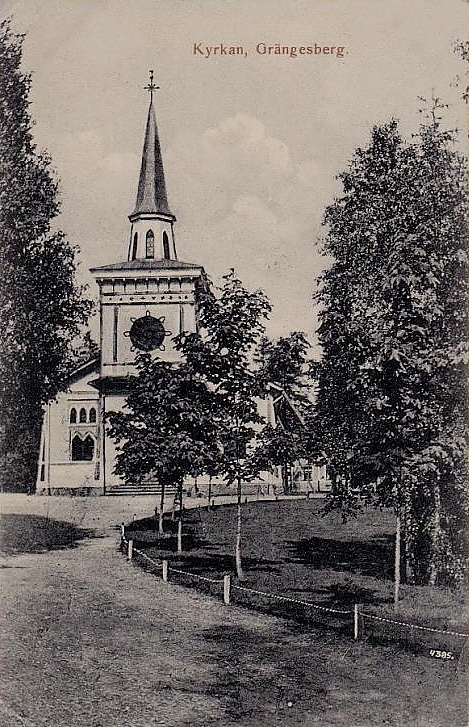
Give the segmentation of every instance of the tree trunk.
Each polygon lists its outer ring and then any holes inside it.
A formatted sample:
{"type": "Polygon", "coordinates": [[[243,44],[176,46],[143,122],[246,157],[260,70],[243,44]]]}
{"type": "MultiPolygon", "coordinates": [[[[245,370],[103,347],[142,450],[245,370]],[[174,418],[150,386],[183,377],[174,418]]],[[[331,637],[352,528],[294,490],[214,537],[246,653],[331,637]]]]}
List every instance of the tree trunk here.
{"type": "Polygon", "coordinates": [[[212,477],[210,474],[209,478],[208,495],[208,503],[210,504],[211,499],[212,481],[212,477]]]}
{"type": "Polygon", "coordinates": [[[236,537],[235,556],[237,576],[239,580],[244,580],[244,574],[242,569],[241,550],[242,515],[242,502],[241,483],[241,479],[239,476],[237,479],[237,524],[236,537]]]}
{"type": "Polygon", "coordinates": [[[414,508],[412,495],[408,491],[404,491],[404,502],[402,514],[403,520],[403,532],[401,535],[402,546],[405,551],[404,559],[405,563],[405,581],[409,584],[416,584],[417,580],[417,571],[415,565],[414,551],[416,539],[416,526],[414,508]]]}
{"type": "Polygon", "coordinates": [[[182,553],[182,537],[183,515],[183,487],[182,482],[178,485],[179,503],[179,515],[177,537],[177,553],[180,554],[182,553]]]}
{"type": "Polygon", "coordinates": [[[182,552],[182,519],[180,518],[178,519],[177,540],[177,554],[181,554],[182,552]]]}
{"type": "Polygon", "coordinates": [[[404,501],[401,507],[401,569],[402,579],[405,584],[409,583],[410,574],[409,557],[409,537],[408,533],[409,529],[409,514],[408,499],[404,494],[404,501]]]}
{"type": "Polygon", "coordinates": [[[441,499],[439,482],[437,478],[435,484],[434,495],[435,493],[434,502],[433,525],[431,529],[431,547],[430,560],[428,572],[428,584],[433,586],[437,584],[438,574],[438,563],[440,551],[441,531],[441,499]]]}
{"type": "Polygon", "coordinates": [[[394,565],[394,611],[398,611],[398,606],[400,587],[400,572],[401,550],[401,516],[398,511],[396,518],[395,552],[394,565]]]}
{"type": "Polygon", "coordinates": [[[165,491],[165,484],[161,482],[161,488],[160,507],[159,514],[158,531],[160,535],[164,533],[163,520],[164,511],[165,491]]]}

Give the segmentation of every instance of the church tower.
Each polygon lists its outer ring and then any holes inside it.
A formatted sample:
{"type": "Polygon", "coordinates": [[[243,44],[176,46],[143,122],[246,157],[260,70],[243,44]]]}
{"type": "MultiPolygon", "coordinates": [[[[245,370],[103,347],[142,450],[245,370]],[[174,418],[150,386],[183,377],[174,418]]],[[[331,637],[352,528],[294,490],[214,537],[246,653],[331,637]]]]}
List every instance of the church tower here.
{"type": "Polygon", "coordinates": [[[178,261],[174,233],[175,216],[171,213],[168,202],[160,144],[153,100],[154,85],[151,71],[149,87],[150,97],[135,208],[129,216],[130,224],[129,241],[125,248],[127,260],[92,269],[100,290],[101,350],[101,388],[112,389],[131,370],[137,350],[152,351],[166,361],[177,361],[180,355],[173,347],[172,338],[183,331],[193,331],[196,326],[195,303],[195,286],[203,275],[203,266],[178,261]]]}
{"type": "MultiPolygon", "coordinates": [[[[128,241],[125,245],[126,260],[91,269],[99,288],[101,355],[99,377],[92,384],[100,393],[102,423],[105,411],[120,411],[125,401],[127,375],[133,372],[136,353],[140,351],[150,352],[166,361],[177,362],[181,355],[174,347],[173,338],[184,331],[188,332],[196,330],[196,287],[205,275],[202,266],[178,260],[174,234],[175,216],[171,213],[167,197],[162,157],[153,99],[154,92],[157,88],[153,82],[153,72],[150,72],[150,82],[146,89],[151,93],[145,132],[135,208],[129,216],[130,228],[128,241]]],[[[113,473],[115,453],[113,441],[106,436],[104,423],[102,427],[101,466],[104,492],[120,483],[113,473]]]]}

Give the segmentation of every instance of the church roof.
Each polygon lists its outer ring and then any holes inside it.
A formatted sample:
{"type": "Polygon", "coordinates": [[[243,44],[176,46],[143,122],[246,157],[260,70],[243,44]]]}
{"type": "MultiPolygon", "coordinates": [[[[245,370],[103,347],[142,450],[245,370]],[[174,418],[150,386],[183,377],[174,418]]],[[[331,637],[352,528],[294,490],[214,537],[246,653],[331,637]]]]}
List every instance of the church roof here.
{"type": "Polygon", "coordinates": [[[183,269],[203,269],[201,265],[194,264],[171,259],[136,259],[136,260],[114,263],[99,267],[93,268],[92,267],[91,272],[122,270],[130,270],[183,269]]]}
{"type": "Polygon", "coordinates": [[[91,358],[87,361],[69,373],[68,379],[71,380],[78,379],[94,371],[99,371],[100,356],[91,358]]]}
{"type": "Polygon", "coordinates": [[[162,158],[153,101],[149,107],[141,165],[136,203],[133,215],[144,213],[154,213],[172,216],[168,205],[162,158]]]}

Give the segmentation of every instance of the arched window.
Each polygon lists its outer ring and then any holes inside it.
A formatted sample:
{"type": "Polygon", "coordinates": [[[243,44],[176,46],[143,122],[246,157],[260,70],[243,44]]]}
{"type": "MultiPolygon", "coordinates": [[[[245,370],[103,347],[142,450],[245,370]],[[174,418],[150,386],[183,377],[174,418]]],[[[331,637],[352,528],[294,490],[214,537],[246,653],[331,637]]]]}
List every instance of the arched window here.
{"type": "Polygon", "coordinates": [[[77,433],[72,440],[72,461],[92,461],[94,456],[94,448],[95,444],[92,435],[87,435],[83,441],[77,433]]]}
{"type": "Polygon", "coordinates": [[[95,423],[96,421],[96,410],[94,407],[90,409],[89,416],[89,422],[91,423],[95,423]]]}
{"type": "Polygon", "coordinates": [[[146,234],[146,258],[154,258],[154,234],[152,230],[149,230],[146,234]]]}
{"type": "Polygon", "coordinates": [[[164,259],[170,259],[170,252],[168,236],[165,230],[163,233],[163,253],[164,259]]]}
{"type": "Polygon", "coordinates": [[[134,260],[136,259],[137,255],[138,238],[138,234],[137,231],[134,235],[133,242],[131,259],[134,260]]]}
{"type": "Polygon", "coordinates": [[[75,408],[72,408],[70,412],[70,416],[69,419],[70,423],[76,423],[77,421],[77,412],[75,408]]]}
{"type": "Polygon", "coordinates": [[[87,416],[86,409],[81,407],[79,417],[79,422],[82,423],[86,423],[87,419],[87,416]]]}

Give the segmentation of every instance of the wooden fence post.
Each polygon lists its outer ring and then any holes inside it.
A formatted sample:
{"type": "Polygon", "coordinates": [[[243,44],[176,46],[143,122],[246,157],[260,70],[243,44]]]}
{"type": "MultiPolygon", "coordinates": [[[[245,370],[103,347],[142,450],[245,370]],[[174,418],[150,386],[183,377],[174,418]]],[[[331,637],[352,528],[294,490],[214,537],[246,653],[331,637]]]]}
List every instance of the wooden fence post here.
{"type": "Polygon", "coordinates": [[[131,561],[133,556],[133,539],[130,539],[128,542],[128,550],[127,557],[128,561],[131,561]]]}
{"type": "Polygon", "coordinates": [[[224,604],[229,606],[230,602],[231,578],[229,574],[225,575],[224,574],[223,583],[223,596],[224,604]]]}
{"type": "Polygon", "coordinates": [[[124,539],[125,537],[125,525],[123,521],[121,524],[121,529],[120,527],[121,533],[121,538],[124,539]]]}
{"type": "Polygon", "coordinates": [[[359,640],[360,635],[359,630],[359,604],[354,604],[353,621],[353,631],[354,639],[355,641],[359,640]]]}
{"type": "Polygon", "coordinates": [[[163,560],[162,563],[162,578],[164,582],[167,582],[168,580],[168,562],[167,560],[163,560]]]}
{"type": "Polygon", "coordinates": [[[136,520],[136,515],[134,512],[132,520],[134,523],[136,520]]]}

